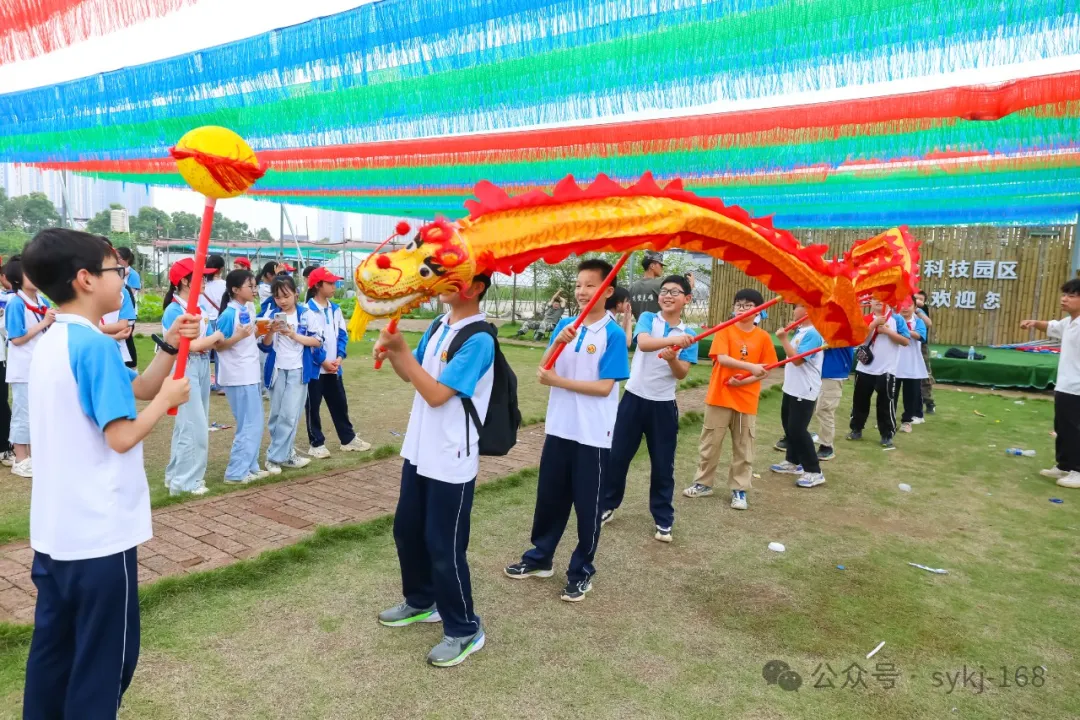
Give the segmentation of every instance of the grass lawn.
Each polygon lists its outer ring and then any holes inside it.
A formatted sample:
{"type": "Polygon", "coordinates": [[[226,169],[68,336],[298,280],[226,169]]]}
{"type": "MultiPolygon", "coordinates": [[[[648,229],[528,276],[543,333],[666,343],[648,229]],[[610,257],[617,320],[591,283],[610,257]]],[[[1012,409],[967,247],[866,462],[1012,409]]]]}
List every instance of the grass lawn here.
{"type": "MultiPolygon", "coordinates": [[[[730,510],[723,492],[709,499],[676,499],[675,542],[655,543],[647,510],[647,463],[640,456],[630,477],[626,504],[601,534],[594,591],[576,606],[558,600],[574,531],[573,519],[555,562],[559,574],[548,580],[511,581],[500,570],[526,548],[533,509],[535,474],[481,489],[474,507],[470,553],[475,599],[488,631],[488,646],[458,669],[427,668],[423,656],[441,636],[438,624],[392,630],[377,626],[374,613],[400,599],[396,558],[388,521],[322,532],[315,541],[218,571],[158,584],[145,591],[141,664],[120,716],[126,718],[613,717],[686,718],[1055,718],[1080,717],[1077,536],[1080,497],[1036,475],[1051,455],[1051,404],[938,389],[938,414],[886,453],[872,441],[839,444],[839,458],[825,466],[829,484],[812,490],[796,489],[791,478],[766,471],[780,456],[769,448],[779,432],[779,396],[772,392],[761,405],[756,486],[747,513],[730,510]],[[761,669],[771,660],[785,661],[802,679],[798,693],[765,683],[761,669]],[[999,688],[1003,666],[1011,684],[1038,674],[1040,686],[999,688]],[[1037,449],[1038,458],[1006,457],[1010,445],[1037,449]],[[880,680],[890,664],[901,674],[891,690],[880,680]],[[982,693],[971,687],[971,670],[986,672],[982,693]],[[910,561],[949,571],[937,576],[907,565],[910,561]],[[770,540],[786,544],[783,555],[766,550],[770,540]],[[871,661],[864,657],[883,640],[887,644],[871,661]],[[969,685],[955,680],[967,665],[969,685]]],[[[19,634],[0,653],[0,717],[17,717],[26,640],[19,634]]],[[[681,433],[676,470],[679,490],[689,482],[696,461],[697,427],[681,433]]]]}
{"type": "MultiPolygon", "coordinates": [[[[350,344],[344,372],[344,380],[350,404],[350,415],[357,433],[374,446],[372,453],[342,453],[327,410],[322,407],[323,428],[332,457],[315,461],[302,471],[290,472],[263,480],[262,484],[311,475],[356,465],[372,458],[396,453],[406,429],[414,390],[397,377],[389,366],[377,373],[372,369],[371,347],[377,335],[370,331],[362,342],[350,344]]],[[[543,348],[504,344],[503,351],[519,377],[519,404],[525,424],[542,421],[546,408],[548,390],[535,382],[535,372],[543,348]]],[[[0,472],[0,544],[29,537],[30,482],[6,472],[0,472]]],[[[170,498],[164,486],[164,471],[169,458],[173,423],[164,418],[144,443],[145,464],[154,506],[190,500],[192,496],[187,495],[170,498]]],[[[231,428],[209,434],[209,459],[206,480],[212,494],[223,494],[246,486],[225,485],[223,479],[234,434],[231,428]]],[[[233,426],[234,420],[224,396],[211,395],[210,421],[233,426]]],[[[138,337],[139,364],[144,367],[151,361],[154,345],[149,338],[138,337]]],[[[695,367],[688,384],[707,381],[708,367],[695,367]]],[[[303,419],[295,445],[302,452],[309,448],[303,419]]],[[[420,333],[404,333],[414,348],[420,338],[420,333]]],[[[263,461],[270,436],[264,432],[263,461]]],[[[268,415],[269,401],[263,406],[268,415]]]]}

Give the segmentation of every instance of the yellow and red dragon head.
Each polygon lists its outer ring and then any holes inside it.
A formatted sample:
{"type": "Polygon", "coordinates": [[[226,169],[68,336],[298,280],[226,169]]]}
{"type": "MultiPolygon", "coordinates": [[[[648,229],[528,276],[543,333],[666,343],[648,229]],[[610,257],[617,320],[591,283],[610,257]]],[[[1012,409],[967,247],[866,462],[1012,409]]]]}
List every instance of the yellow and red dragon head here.
{"type": "Polygon", "coordinates": [[[434,295],[465,287],[475,273],[517,273],[537,260],[555,264],[571,254],[677,248],[708,254],[732,264],[790,302],[805,304],[816,328],[832,346],[858,345],[867,335],[858,298],[868,294],[894,305],[912,294],[918,265],[918,249],[906,228],[897,228],[856,244],[844,257],[826,261],[826,246],[803,246],[788,232],[774,228],[770,218],[753,218],[743,209],[685,191],[678,179],[661,188],[649,173],[627,188],[602,175],[584,189],[568,176],[549,194],[537,189],[514,197],[485,181],[475,186],[476,199],[465,202],[470,215],[452,224],[442,219],[423,227],[408,247],[369,259],[356,270],[359,306],[350,326],[354,339],[362,333],[369,317],[398,316],[434,295]]]}

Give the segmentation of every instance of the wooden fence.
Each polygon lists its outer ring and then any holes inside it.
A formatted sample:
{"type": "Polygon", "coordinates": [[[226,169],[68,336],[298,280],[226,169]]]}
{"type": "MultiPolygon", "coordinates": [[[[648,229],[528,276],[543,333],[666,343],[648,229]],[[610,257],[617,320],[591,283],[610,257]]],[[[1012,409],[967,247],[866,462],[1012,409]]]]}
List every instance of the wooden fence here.
{"type": "MultiPolygon", "coordinates": [[[[931,342],[962,347],[1017,343],[1041,336],[1018,328],[1022,318],[1050,319],[1059,317],[1060,285],[1070,277],[1071,252],[1075,226],[1057,226],[1045,228],[1005,228],[968,226],[912,228],[912,233],[920,242],[921,288],[927,292],[933,326],[931,342]]],[[[737,290],[748,286],[759,290],[767,299],[772,294],[758,281],[750,279],[733,266],[714,261],[709,314],[710,323],[715,324],[730,315],[732,299],[737,290]]],[[[873,236],[881,230],[796,230],[791,232],[804,244],[824,244],[830,247],[827,257],[842,254],[856,240],[873,236]]],[[[771,332],[789,320],[791,310],[779,305],[762,326],[771,332]]]]}

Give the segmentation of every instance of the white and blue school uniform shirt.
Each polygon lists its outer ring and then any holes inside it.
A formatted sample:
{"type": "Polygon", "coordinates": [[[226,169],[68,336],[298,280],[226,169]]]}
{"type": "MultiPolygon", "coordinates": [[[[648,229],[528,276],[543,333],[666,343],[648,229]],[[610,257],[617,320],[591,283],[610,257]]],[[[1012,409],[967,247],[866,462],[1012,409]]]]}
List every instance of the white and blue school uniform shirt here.
{"type": "Polygon", "coordinates": [[[134,268],[129,266],[126,276],[126,285],[134,291],[138,291],[142,288],[140,275],[134,268]]]}
{"type": "MultiPolygon", "coordinates": [[[[660,351],[643,352],[640,348],[635,351],[631,364],[629,378],[624,388],[641,398],[654,401],[675,401],[677,381],[668,362],[659,357],[660,351]]],[[[634,330],[635,338],[644,333],[656,338],[664,338],[681,335],[694,335],[692,331],[684,322],[674,327],[668,324],[659,313],[644,312],[638,320],[634,330]]],[[[697,343],[679,352],[678,359],[695,365],[698,360],[698,348],[697,343]]]]}
{"type": "MultiPolygon", "coordinates": [[[[323,307],[313,298],[306,303],[306,307],[313,313],[319,315],[322,321],[323,335],[323,348],[326,354],[324,361],[332,361],[346,356],[346,348],[348,339],[347,325],[339,306],[332,302],[323,307]]],[[[320,374],[333,374],[329,371],[320,368],[320,374]]],[[[336,374],[341,374],[341,367],[336,374]]]]}
{"type": "MultiPolygon", "coordinates": [[[[136,309],[130,294],[127,290],[121,290],[121,305],[120,309],[107,314],[102,317],[102,325],[108,325],[122,320],[129,321],[135,321],[137,317],[136,309]]],[[[126,340],[117,340],[121,353],[122,358],[125,363],[131,361],[130,353],[127,347],[126,340]]]]}
{"type": "MultiPolygon", "coordinates": [[[[224,387],[252,385],[258,385],[261,379],[260,352],[257,346],[258,341],[253,332],[227,349],[218,350],[218,360],[217,383],[224,387]]],[[[229,302],[218,317],[217,329],[226,339],[230,339],[239,328],[254,325],[257,315],[253,303],[240,304],[234,300],[229,302]]]]}
{"type": "MultiPolygon", "coordinates": [[[[603,397],[587,395],[556,387],[550,388],[546,419],[546,434],[598,448],[610,449],[619,401],[619,381],[628,379],[630,371],[625,333],[611,314],[607,312],[603,318],[590,325],[580,327],[574,340],[563,350],[554,367],[556,374],[567,379],[590,381],[610,379],[615,381],[609,394],[603,397]]],[[[563,329],[575,321],[576,317],[568,317],[560,321],[552,332],[549,345],[553,344],[563,329]]]]}
{"type": "MultiPolygon", "coordinates": [[[[887,313],[885,323],[877,329],[871,347],[874,358],[872,363],[865,365],[861,362],[857,363],[857,370],[862,373],[876,376],[885,375],[895,375],[901,346],[891,338],[884,335],[882,329],[886,327],[891,328],[904,337],[910,337],[907,325],[903,318],[899,318],[891,310],[887,313]]],[[[875,331],[871,331],[872,336],[875,331]]]]}
{"type": "MultiPolygon", "coordinates": [[[[797,366],[793,363],[786,363],[784,375],[783,393],[796,398],[809,401],[816,401],[820,393],[822,384],[823,350],[803,359],[802,364],[797,366]]],[[[798,328],[790,342],[798,354],[821,347],[824,343],[822,336],[813,326],[803,325],[798,328]]]]}
{"type": "Polygon", "coordinates": [[[24,344],[16,346],[10,340],[26,336],[28,328],[45,319],[45,310],[51,306],[45,298],[39,295],[37,304],[32,303],[23,291],[19,291],[10,298],[5,309],[5,326],[8,338],[6,378],[8,384],[28,382],[34,349],[45,333],[39,333],[24,344]]]}
{"type": "MultiPolygon", "coordinates": [[[[279,315],[283,316],[286,322],[292,330],[303,335],[321,337],[323,330],[321,319],[319,315],[308,310],[305,305],[297,305],[293,312],[287,313],[273,306],[269,307],[263,316],[272,320],[279,315]]],[[[304,364],[304,352],[305,346],[275,331],[273,338],[273,347],[275,354],[274,370],[291,370],[302,369],[304,364]]]]}
{"type": "MultiPolygon", "coordinates": [[[[923,379],[928,377],[927,369],[921,351],[922,342],[912,337],[908,332],[909,342],[908,346],[899,348],[897,365],[895,376],[900,379],[923,379]]],[[[923,320],[915,316],[909,321],[897,315],[897,321],[901,324],[905,324],[907,329],[915,331],[921,338],[925,338],[927,330],[923,320]]]]}
{"type": "Polygon", "coordinates": [[[35,451],[30,516],[30,547],[56,560],[69,561],[103,557],[122,552],[152,538],[150,500],[141,442],[126,453],[117,453],[108,446],[103,430],[116,419],[136,419],[136,403],[131,381],[138,374],[124,366],[117,344],[90,321],[78,315],[60,314],[41,340],[29,376],[30,434],[35,451]]]}
{"type": "MultiPolygon", "coordinates": [[[[163,330],[167,333],[172,326],[179,317],[186,312],[186,305],[177,300],[173,300],[165,309],[162,316],[162,324],[163,330]]],[[[199,318],[200,323],[199,336],[202,337],[210,335],[207,321],[204,315],[200,315],[199,318]]],[[[198,353],[190,353],[196,355],[205,355],[209,353],[205,351],[198,353]]]]}
{"type": "Polygon", "coordinates": [[[203,314],[211,325],[215,327],[221,311],[225,309],[218,306],[224,294],[226,287],[225,281],[217,278],[211,279],[208,276],[201,289],[198,301],[198,305],[203,314]]]}
{"type": "Polygon", "coordinates": [[[482,313],[449,324],[447,316],[440,317],[430,326],[413,353],[425,371],[441,384],[456,391],[456,395],[439,407],[431,407],[417,391],[415,395],[405,438],[400,455],[416,467],[419,475],[450,484],[465,484],[476,478],[479,468],[479,430],[474,426],[467,428],[472,422],[461,401],[462,397],[470,398],[480,418],[486,418],[493,383],[495,346],[493,338],[485,332],[478,333],[467,339],[451,360],[447,363],[448,350],[455,336],[467,325],[486,320],[482,313]]]}

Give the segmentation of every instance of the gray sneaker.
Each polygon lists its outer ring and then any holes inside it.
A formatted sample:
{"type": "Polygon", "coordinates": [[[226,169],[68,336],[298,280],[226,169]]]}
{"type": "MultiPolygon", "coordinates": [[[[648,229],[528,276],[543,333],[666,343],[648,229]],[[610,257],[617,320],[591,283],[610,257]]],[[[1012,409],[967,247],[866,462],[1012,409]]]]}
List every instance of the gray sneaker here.
{"type": "Polygon", "coordinates": [[[397,605],[379,613],[378,619],[381,625],[392,627],[399,627],[418,622],[425,623],[432,623],[441,622],[441,617],[435,606],[424,609],[418,609],[410,606],[405,600],[397,605]]]}
{"type": "Polygon", "coordinates": [[[441,642],[430,651],[427,657],[429,663],[437,667],[451,667],[462,663],[468,656],[484,647],[485,643],[485,634],[482,627],[477,633],[469,636],[453,638],[445,635],[441,642]]]}

